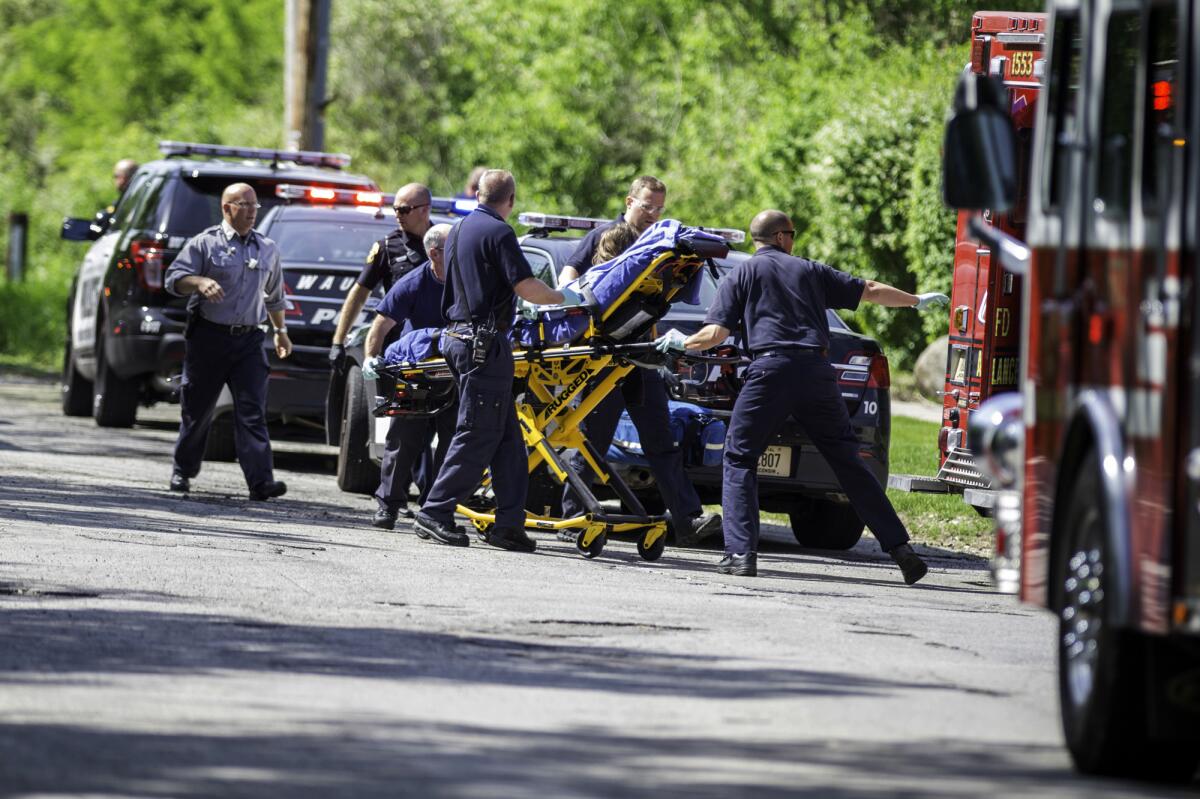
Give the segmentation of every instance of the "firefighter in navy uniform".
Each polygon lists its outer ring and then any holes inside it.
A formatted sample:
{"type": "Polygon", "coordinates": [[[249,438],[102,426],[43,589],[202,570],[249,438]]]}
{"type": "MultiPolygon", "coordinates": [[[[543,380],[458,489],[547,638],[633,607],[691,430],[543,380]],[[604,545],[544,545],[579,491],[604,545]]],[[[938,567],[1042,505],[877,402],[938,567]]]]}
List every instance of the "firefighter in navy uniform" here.
{"type": "MultiPolygon", "coordinates": [[[[591,443],[601,454],[608,450],[623,411],[628,411],[658,489],[669,512],[676,545],[687,546],[721,530],[720,515],[703,513],[700,499],[684,468],[682,455],[671,433],[668,391],[663,378],[656,370],[640,368],[631,373],[621,382],[620,391],[611,391],[588,416],[584,424],[584,432],[591,443]]],[[[634,180],[627,196],[625,213],[612,222],[594,229],[582,240],[565,265],[560,276],[561,283],[574,279],[589,269],[602,235],[624,221],[639,235],[658,220],[664,208],[666,186],[653,176],[641,176],[634,180]]],[[[564,519],[580,515],[585,511],[572,489],[564,485],[562,501],[564,519]]],[[[589,484],[594,477],[583,456],[575,452],[569,460],[575,471],[589,484]]]]}
{"type": "Polygon", "coordinates": [[[502,549],[531,552],[537,547],[524,531],[528,478],[527,457],[513,402],[514,361],[508,334],[514,316],[516,295],[536,305],[584,305],[583,297],[572,291],[556,291],[534,277],[511,227],[505,222],[515,203],[515,182],[510,172],[492,169],[481,176],[478,195],[480,205],[452,229],[446,244],[446,283],[441,306],[448,325],[441,339],[441,350],[459,385],[459,407],[455,432],[438,476],[413,525],[418,535],[455,546],[468,546],[468,536],[453,523],[456,506],[470,497],[489,468],[496,507],[495,524],[484,541],[502,549]]]}
{"type": "Polygon", "coordinates": [[[428,188],[421,183],[410,183],[396,191],[392,207],[398,222],[398,228],[374,244],[367,257],[365,266],[345,298],[338,320],[329,357],[332,367],[340,371],[344,366],[346,356],[344,342],[372,291],[382,283],[385,295],[400,278],[424,264],[428,258],[422,239],[430,227],[430,207],[432,196],[428,188]]]}
{"type": "Polygon", "coordinates": [[[189,297],[189,315],[180,399],[181,419],[169,488],[173,491],[188,492],[191,479],[199,472],[215,405],[222,388],[228,383],[234,400],[235,447],[252,499],[263,500],[284,495],[287,485],[274,479],[270,440],[265,419],[269,369],[260,324],[268,318],[273,329],[275,353],[281,358],[289,357],[292,347],[284,323],[285,298],[279,249],[274,242],[253,229],[258,206],[254,188],[241,182],[226,187],[221,198],[223,221],[189,239],[167,270],[163,284],[170,294],[189,297]]]}
{"type": "Polygon", "coordinates": [[[859,446],[827,352],[829,335],[826,308],[855,309],[862,300],[890,307],[926,308],[948,302],[946,295],[935,293],[914,295],[880,283],[858,279],[823,264],[791,256],[795,232],[788,215],[768,209],[756,215],[749,230],[758,247],[754,256],[738,265],[721,282],[702,329],[688,338],[674,329],[655,341],[662,351],[704,350],[725,340],[733,330],[740,329],[753,361],[745,371],[745,382],[736,401],[725,442],[722,483],[725,553],[717,571],[742,576],[756,576],[756,552],[759,535],[757,465],[768,443],[790,414],[800,424],[831,467],[856,512],[899,566],[908,585],[926,575],[927,566],[908,544],[909,536],[877,479],[859,455],[859,446]]]}
{"type": "MultiPolygon", "coordinates": [[[[413,468],[423,461],[435,434],[438,440],[435,456],[417,476],[420,502],[424,502],[454,432],[457,407],[455,402],[431,418],[393,417],[389,427],[386,450],[382,460],[380,484],[374,495],[379,506],[372,520],[373,526],[393,530],[399,513],[411,516],[407,511],[408,489],[413,480],[413,468]]],[[[424,245],[430,259],[419,269],[409,273],[395,283],[379,306],[364,346],[365,361],[362,371],[363,379],[379,379],[378,369],[384,362],[380,356],[388,333],[397,328],[404,332],[424,328],[442,328],[444,324],[441,306],[445,280],[445,240],[450,228],[447,223],[432,226],[424,236],[424,245]]]]}

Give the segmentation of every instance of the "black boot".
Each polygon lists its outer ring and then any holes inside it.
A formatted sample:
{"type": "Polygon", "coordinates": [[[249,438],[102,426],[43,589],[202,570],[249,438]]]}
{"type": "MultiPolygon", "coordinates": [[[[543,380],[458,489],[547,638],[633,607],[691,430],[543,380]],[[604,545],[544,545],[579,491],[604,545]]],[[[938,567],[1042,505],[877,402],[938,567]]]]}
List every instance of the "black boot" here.
{"type": "Polygon", "coordinates": [[[741,554],[726,554],[718,564],[717,569],[718,573],[740,576],[757,577],[757,557],[755,552],[741,554]]]}
{"type": "Polygon", "coordinates": [[[928,568],[926,564],[915,552],[910,545],[906,543],[893,548],[889,553],[891,557],[898,565],[903,575],[906,584],[913,585],[927,574],[928,568]]]}

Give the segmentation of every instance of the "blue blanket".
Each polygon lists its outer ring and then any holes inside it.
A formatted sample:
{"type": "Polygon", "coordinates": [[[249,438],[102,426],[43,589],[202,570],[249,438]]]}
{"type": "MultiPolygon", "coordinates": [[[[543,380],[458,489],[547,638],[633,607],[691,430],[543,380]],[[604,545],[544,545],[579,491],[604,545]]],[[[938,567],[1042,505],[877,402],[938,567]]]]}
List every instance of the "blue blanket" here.
{"type": "Polygon", "coordinates": [[[389,364],[397,364],[401,363],[414,364],[420,361],[439,357],[438,342],[441,330],[437,328],[419,328],[407,332],[387,347],[384,353],[384,361],[389,364]]]}
{"type": "MultiPolygon", "coordinates": [[[[686,466],[720,466],[722,459],[727,425],[723,420],[709,415],[707,411],[699,406],[671,400],[669,404],[671,433],[682,454],[686,466]]],[[[649,466],[649,461],[645,457],[637,430],[627,412],[623,412],[615,430],[613,439],[605,458],[612,463],[649,466]]]]}
{"type": "MultiPolygon", "coordinates": [[[[592,267],[582,276],[563,285],[580,293],[585,288],[591,290],[601,313],[607,311],[661,254],[669,250],[691,250],[701,243],[725,245],[720,237],[669,219],[660,221],[645,230],[628,250],[609,261],[592,267]]],[[[530,347],[563,344],[573,341],[588,327],[588,312],[577,308],[548,308],[540,311],[538,320],[532,321],[519,316],[515,320],[512,333],[513,342],[521,347],[530,347]]],[[[689,283],[675,296],[674,300],[696,305],[699,301],[701,276],[698,270],[689,283]]]]}

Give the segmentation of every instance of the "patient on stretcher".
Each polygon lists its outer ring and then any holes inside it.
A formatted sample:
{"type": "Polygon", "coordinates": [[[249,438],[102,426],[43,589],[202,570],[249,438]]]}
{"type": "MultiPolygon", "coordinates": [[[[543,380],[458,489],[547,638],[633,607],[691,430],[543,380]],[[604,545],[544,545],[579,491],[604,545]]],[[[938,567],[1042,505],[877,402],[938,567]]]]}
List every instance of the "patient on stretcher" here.
{"type": "MultiPolygon", "coordinates": [[[[586,331],[592,313],[603,314],[624,297],[628,289],[642,278],[655,259],[669,250],[720,257],[728,251],[722,238],[701,230],[681,225],[677,220],[662,220],[647,228],[629,248],[620,253],[620,232],[614,234],[609,246],[621,254],[593,267],[582,276],[566,283],[564,287],[577,291],[595,301],[589,308],[546,306],[527,307],[517,316],[509,334],[515,348],[524,349],[566,344],[575,340],[586,331]]],[[[390,345],[383,354],[388,364],[409,363],[438,357],[438,329],[427,328],[411,331],[390,345]]],[[[698,304],[701,274],[697,271],[672,299],[692,304],[698,304]]],[[[614,322],[613,327],[602,331],[616,340],[624,338],[631,326],[628,321],[624,324],[614,322]]]]}

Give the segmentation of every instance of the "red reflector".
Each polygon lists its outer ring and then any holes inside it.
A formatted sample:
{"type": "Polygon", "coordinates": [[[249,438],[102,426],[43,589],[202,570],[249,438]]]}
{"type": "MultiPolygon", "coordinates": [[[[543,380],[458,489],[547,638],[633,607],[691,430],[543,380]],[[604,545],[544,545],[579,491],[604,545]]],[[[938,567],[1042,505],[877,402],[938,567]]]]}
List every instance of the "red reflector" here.
{"type": "Polygon", "coordinates": [[[336,192],[334,189],[317,187],[313,187],[309,189],[309,195],[312,200],[325,200],[330,201],[334,200],[336,196],[336,192]]]}
{"type": "Polygon", "coordinates": [[[1102,316],[1096,315],[1092,315],[1089,320],[1088,337],[1091,344],[1097,345],[1102,341],[1104,324],[1102,316]]]}
{"type": "Polygon", "coordinates": [[[302,312],[300,303],[294,299],[291,288],[285,281],[284,286],[284,294],[286,303],[285,316],[302,316],[302,312]]]}
{"type": "Polygon", "coordinates": [[[882,354],[876,354],[872,356],[867,386],[877,388],[890,388],[890,368],[886,357],[882,354]]]}
{"type": "Polygon", "coordinates": [[[1157,81],[1152,84],[1153,98],[1153,108],[1157,111],[1164,111],[1169,109],[1172,105],[1172,84],[1168,81],[1157,81]]]}

